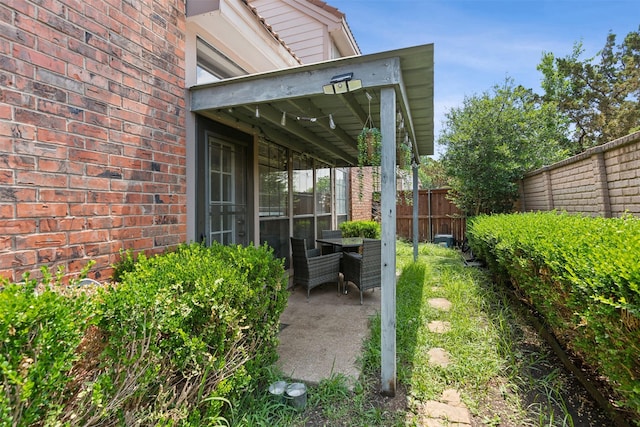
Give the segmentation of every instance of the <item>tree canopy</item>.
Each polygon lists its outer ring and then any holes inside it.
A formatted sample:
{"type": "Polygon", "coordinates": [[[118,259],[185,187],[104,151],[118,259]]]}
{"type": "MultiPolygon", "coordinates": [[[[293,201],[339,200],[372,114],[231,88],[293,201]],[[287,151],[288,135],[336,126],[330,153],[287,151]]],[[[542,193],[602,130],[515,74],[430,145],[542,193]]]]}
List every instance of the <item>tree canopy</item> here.
{"type": "Polygon", "coordinates": [[[631,133],[640,129],[640,27],[628,34],[620,44],[616,44],[616,35],[609,33],[604,47],[595,57],[582,59],[584,51],[581,43],[576,43],[572,53],[565,57],[557,57],[551,53],[543,53],[542,60],[537,68],[543,75],[542,83],[543,95],[536,94],[530,89],[515,85],[508,77],[503,85],[496,85],[491,92],[465,98],[462,107],[452,109],[446,114],[444,130],[440,134],[439,141],[446,149],[441,162],[448,176],[452,201],[468,214],[509,212],[518,198],[518,182],[526,172],[554,162],[631,133]]]}
{"type": "Polygon", "coordinates": [[[439,138],[439,143],[445,146],[446,151],[442,158],[445,170],[451,178],[450,183],[452,190],[450,194],[455,204],[468,214],[508,212],[512,210],[518,195],[518,180],[522,178],[525,172],[559,160],[567,155],[565,147],[567,127],[566,121],[558,114],[554,105],[541,103],[539,97],[529,89],[515,85],[512,79],[507,78],[503,85],[496,85],[491,93],[486,92],[479,96],[466,97],[461,108],[452,108],[446,115],[445,127],[439,138]]]}
{"type": "Polygon", "coordinates": [[[421,188],[426,189],[432,189],[448,187],[449,185],[449,178],[443,165],[442,162],[436,159],[424,156],[419,166],[418,173],[421,188]]]}
{"type": "Polygon", "coordinates": [[[581,43],[575,43],[572,54],[565,57],[556,57],[551,53],[544,53],[541,62],[537,68],[543,75],[542,86],[545,92],[543,96],[544,102],[557,105],[558,111],[570,120],[574,133],[572,141],[571,154],[576,154],[594,146],[602,144],[640,129],[640,25],[638,31],[630,32],[620,45],[616,45],[616,35],[609,33],[604,47],[595,57],[581,60],[584,50],[581,43]]]}

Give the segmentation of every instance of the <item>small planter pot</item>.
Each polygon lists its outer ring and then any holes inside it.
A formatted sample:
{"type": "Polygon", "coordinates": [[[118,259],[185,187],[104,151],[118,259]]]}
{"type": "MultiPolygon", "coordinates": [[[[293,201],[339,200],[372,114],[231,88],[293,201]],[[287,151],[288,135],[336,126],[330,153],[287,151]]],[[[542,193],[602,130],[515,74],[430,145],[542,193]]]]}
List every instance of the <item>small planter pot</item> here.
{"type": "Polygon", "coordinates": [[[272,396],[275,401],[279,403],[286,403],[285,391],[287,387],[287,383],[284,381],[278,381],[273,383],[269,387],[269,392],[272,396]]]}
{"type": "Polygon", "coordinates": [[[286,388],[285,396],[291,406],[298,410],[302,410],[305,408],[307,400],[307,395],[306,386],[302,383],[291,383],[286,388]]]}

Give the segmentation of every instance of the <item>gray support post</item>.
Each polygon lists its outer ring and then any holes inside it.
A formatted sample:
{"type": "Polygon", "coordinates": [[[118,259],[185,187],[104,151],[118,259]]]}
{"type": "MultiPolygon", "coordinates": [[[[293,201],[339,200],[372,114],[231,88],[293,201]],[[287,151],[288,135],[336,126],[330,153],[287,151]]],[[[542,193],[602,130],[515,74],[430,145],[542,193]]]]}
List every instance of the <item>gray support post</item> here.
{"type": "Polygon", "coordinates": [[[427,204],[428,202],[428,241],[432,243],[433,242],[432,223],[432,208],[431,210],[432,193],[430,187],[428,190],[427,204]]]}
{"type": "Polygon", "coordinates": [[[380,114],[382,139],[381,156],[381,229],[382,233],[381,282],[382,286],[381,301],[381,374],[382,394],[389,396],[395,396],[396,390],[396,184],[396,94],[394,88],[383,88],[380,93],[381,99],[380,114]]]}
{"type": "Polygon", "coordinates": [[[418,258],[419,229],[419,210],[418,175],[418,166],[417,162],[412,162],[413,182],[413,247],[413,254],[414,262],[416,262],[418,258]]]}

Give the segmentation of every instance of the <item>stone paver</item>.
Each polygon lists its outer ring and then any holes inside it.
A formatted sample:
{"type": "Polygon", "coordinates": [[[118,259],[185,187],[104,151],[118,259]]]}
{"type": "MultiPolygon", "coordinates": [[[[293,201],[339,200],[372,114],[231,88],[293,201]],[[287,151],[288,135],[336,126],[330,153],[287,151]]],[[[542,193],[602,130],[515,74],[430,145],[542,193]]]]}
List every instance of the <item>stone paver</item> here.
{"type": "Polygon", "coordinates": [[[443,392],[441,400],[451,405],[464,407],[464,404],[462,403],[460,395],[458,391],[454,389],[447,389],[443,391],[443,392]]]}
{"type": "Polygon", "coordinates": [[[428,351],[429,359],[429,363],[433,365],[439,366],[445,368],[451,363],[450,359],[449,354],[445,349],[441,348],[433,348],[428,351]]]}
{"type": "Polygon", "coordinates": [[[428,303],[431,307],[445,311],[449,311],[452,307],[452,303],[448,300],[445,298],[432,298],[428,300],[428,303]]]}
{"type": "Polygon", "coordinates": [[[444,321],[440,321],[436,320],[431,322],[427,325],[430,332],[442,334],[449,332],[451,330],[451,326],[450,322],[444,321]]]}
{"type": "MultiPolygon", "coordinates": [[[[432,400],[420,403],[417,408],[418,424],[425,427],[469,427],[471,424],[471,417],[468,409],[461,400],[459,392],[454,389],[446,389],[439,400],[432,400]]],[[[433,348],[428,351],[429,364],[446,368],[451,362],[449,353],[444,348],[433,348]]],[[[448,333],[451,329],[451,323],[446,321],[435,320],[428,323],[429,330],[433,333],[448,333]]],[[[449,311],[452,307],[452,303],[445,298],[432,298],[427,301],[431,307],[444,311],[449,311]]]]}
{"type": "Polygon", "coordinates": [[[443,392],[441,399],[438,401],[433,400],[422,403],[417,409],[419,426],[436,427],[452,426],[467,427],[471,425],[471,419],[469,411],[461,401],[459,393],[453,389],[448,389],[443,392]]]}

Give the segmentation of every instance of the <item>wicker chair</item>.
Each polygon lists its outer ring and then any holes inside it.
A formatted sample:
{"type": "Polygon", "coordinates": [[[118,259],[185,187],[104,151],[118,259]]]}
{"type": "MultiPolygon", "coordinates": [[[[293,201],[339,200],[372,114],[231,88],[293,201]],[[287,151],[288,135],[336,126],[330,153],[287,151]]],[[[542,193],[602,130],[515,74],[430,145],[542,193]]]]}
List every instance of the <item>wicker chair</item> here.
{"type": "MultiPolygon", "coordinates": [[[[342,230],[322,230],[321,233],[322,238],[342,238],[342,230]]],[[[328,244],[321,244],[320,248],[323,255],[335,252],[335,246],[328,244]]]]}
{"type": "Polygon", "coordinates": [[[349,252],[343,254],[343,265],[345,286],[350,281],[356,285],[360,291],[360,301],[363,305],[363,291],[381,286],[381,241],[374,239],[364,239],[362,250],[362,254],[349,252]]]}
{"type": "Polygon", "coordinates": [[[341,283],[340,272],[340,261],[343,254],[338,252],[326,255],[320,255],[320,249],[315,249],[307,250],[306,239],[291,237],[292,254],[294,274],[293,283],[304,285],[307,290],[307,299],[309,298],[310,290],[322,284],[326,283],[337,282],[338,286],[338,292],[340,292],[341,283]]]}

